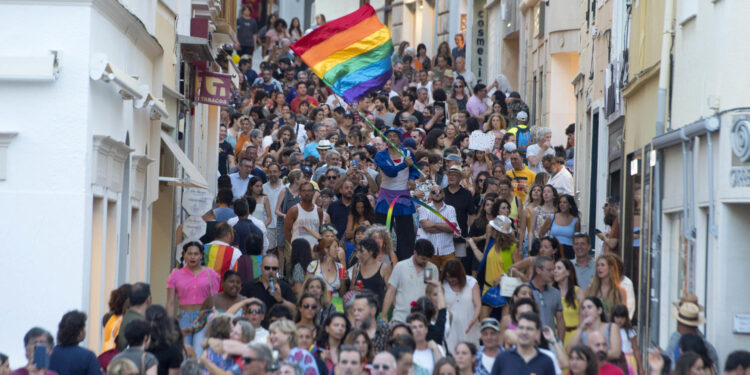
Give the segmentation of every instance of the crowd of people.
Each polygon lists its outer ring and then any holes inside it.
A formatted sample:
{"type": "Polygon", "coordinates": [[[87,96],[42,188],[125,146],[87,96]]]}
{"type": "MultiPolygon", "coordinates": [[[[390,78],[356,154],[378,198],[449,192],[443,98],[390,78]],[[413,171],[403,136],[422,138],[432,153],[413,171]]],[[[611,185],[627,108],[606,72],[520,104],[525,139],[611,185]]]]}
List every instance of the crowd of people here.
{"type": "MultiPolygon", "coordinates": [[[[165,305],[152,304],[149,284],[122,285],[111,293],[109,313],[102,318],[103,346],[98,354],[77,345],[86,338],[86,314],[75,310],[63,315],[55,340],[45,328],[31,328],[23,339],[28,362],[13,375],[141,375],[366,374],[629,374],[718,374],[721,369],[717,352],[698,330],[703,321],[697,297],[688,295],[674,305],[677,328],[664,352],[652,347],[644,364],[633,315],[637,309],[632,281],[626,277],[618,249],[617,198],[610,199],[603,210],[610,230],[598,234],[606,249],[596,257],[588,233],[582,233],[572,174],[575,126],[566,128],[567,144],[553,147],[550,128],[529,125],[529,108],[502,75],[485,85],[466,66],[463,35],[456,35],[454,49],[445,41],[431,57],[425,46],[401,42],[392,57],[393,77],[383,88],[352,104],[335,95],[288,47],[302,35],[297,18],[288,23],[272,14],[259,31],[256,10],[246,5],[238,22],[241,86],[231,105],[221,110],[218,189],[214,208],[203,216],[208,226],[204,237],[189,239],[177,232],[179,263],[168,277],[165,305]],[[494,136],[494,145],[481,149],[470,143],[472,133],[494,136]],[[252,51],[263,47],[259,74],[252,69],[252,51]]],[[[750,374],[750,352],[738,351],[729,355],[723,368],[725,374],[750,374]]],[[[7,374],[7,358],[0,356],[0,375],[7,374]]]]}

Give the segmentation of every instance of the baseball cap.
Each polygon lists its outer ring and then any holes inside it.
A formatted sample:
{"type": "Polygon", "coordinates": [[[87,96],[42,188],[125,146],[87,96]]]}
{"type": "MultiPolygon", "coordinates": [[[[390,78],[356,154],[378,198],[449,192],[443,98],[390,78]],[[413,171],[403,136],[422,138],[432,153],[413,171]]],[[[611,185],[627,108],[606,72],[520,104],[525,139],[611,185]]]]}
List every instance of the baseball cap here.
{"type": "Polygon", "coordinates": [[[301,168],[301,172],[304,173],[312,174],[312,169],[308,166],[302,166],[301,168]]]}
{"type": "Polygon", "coordinates": [[[417,117],[413,115],[410,115],[405,118],[406,121],[418,122],[418,121],[417,117]]]}
{"type": "Polygon", "coordinates": [[[503,145],[503,148],[508,152],[515,151],[517,148],[516,144],[512,142],[508,142],[503,145]]]}
{"type": "Polygon", "coordinates": [[[500,331],[500,324],[498,320],[494,318],[484,318],[481,323],[481,327],[480,331],[482,331],[486,328],[489,328],[494,330],[498,332],[500,331]]]}
{"type": "Polygon", "coordinates": [[[410,138],[405,138],[401,143],[401,147],[411,148],[416,149],[417,147],[416,141],[414,139],[410,138]]]}
{"type": "Polygon", "coordinates": [[[399,136],[400,138],[402,135],[402,130],[398,128],[393,128],[393,127],[384,131],[383,133],[386,137],[390,132],[396,132],[399,136]]]}
{"type": "Polygon", "coordinates": [[[445,155],[445,160],[450,161],[461,162],[462,160],[460,156],[456,154],[450,154],[446,156],[445,155]]]}
{"type": "Polygon", "coordinates": [[[519,121],[527,121],[528,119],[528,115],[525,111],[521,111],[516,115],[516,119],[519,121]]]}

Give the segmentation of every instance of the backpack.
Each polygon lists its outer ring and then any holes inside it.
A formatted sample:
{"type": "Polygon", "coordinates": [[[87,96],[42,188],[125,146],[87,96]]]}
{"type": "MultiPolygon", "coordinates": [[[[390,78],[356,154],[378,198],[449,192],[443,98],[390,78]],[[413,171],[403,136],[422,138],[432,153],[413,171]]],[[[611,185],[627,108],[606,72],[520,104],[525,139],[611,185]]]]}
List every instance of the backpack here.
{"type": "Polygon", "coordinates": [[[531,138],[529,127],[526,125],[518,125],[517,130],[515,135],[516,137],[516,144],[519,151],[525,156],[526,149],[528,145],[532,143],[531,138]]]}

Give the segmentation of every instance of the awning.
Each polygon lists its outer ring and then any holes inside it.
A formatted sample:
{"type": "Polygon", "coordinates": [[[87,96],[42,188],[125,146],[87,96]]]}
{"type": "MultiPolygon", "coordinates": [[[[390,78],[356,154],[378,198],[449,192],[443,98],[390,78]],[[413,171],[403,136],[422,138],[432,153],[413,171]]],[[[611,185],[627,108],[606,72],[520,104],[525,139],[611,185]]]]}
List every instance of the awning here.
{"type": "Polygon", "coordinates": [[[177,42],[180,46],[183,60],[190,62],[195,61],[211,61],[214,59],[209,44],[209,40],[205,38],[196,37],[184,35],[177,35],[177,42]]]}
{"type": "Polygon", "coordinates": [[[159,181],[166,181],[170,184],[188,187],[194,187],[208,189],[208,184],[206,180],[195,165],[191,161],[188,157],[180,148],[176,141],[167,133],[161,130],[161,138],[164,143],[178,161],[185,171],[186,177],[183,179],[171,177],[159,177],[159,181]]]}

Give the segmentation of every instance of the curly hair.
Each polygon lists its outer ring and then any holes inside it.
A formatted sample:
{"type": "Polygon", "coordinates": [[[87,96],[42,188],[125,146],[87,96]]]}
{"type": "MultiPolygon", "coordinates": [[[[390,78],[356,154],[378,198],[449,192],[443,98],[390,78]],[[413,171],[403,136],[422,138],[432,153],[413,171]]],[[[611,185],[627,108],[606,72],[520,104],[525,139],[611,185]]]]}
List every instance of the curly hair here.
{"type": "Polygon", "coordinates": [[[132,287],[131,284],[126,283],[111,292],[109,301],[108,303],[110,311],[113,315],[120,316],[126,311],[128,302],[129,295],[132,287]]]}
{"type": "Polygon", "coordinates": [[[81,332],[85,329],[87,315],[81,311],[73,310],[64,314],[59,324],[57,336],[58,345],[63,346],[72,346],[77,345],[80,341],[81,332]]]}

